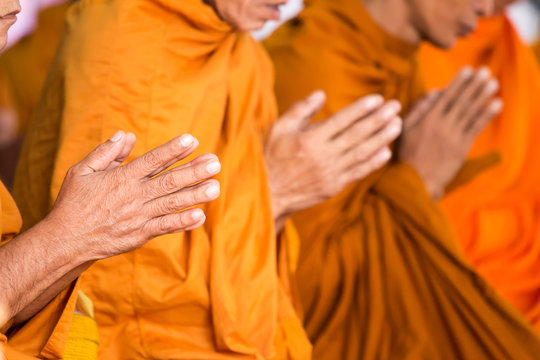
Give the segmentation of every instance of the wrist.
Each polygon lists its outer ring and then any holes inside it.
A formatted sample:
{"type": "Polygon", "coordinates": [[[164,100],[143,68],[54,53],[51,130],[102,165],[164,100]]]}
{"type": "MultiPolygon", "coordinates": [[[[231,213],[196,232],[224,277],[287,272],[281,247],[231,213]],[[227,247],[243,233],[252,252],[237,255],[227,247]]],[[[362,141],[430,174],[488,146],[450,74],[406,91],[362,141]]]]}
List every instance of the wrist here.
{"type": "Polygon", "coordinates": [[[47,248],[50,255],[55,261],[55,263],[69,270],[77,267],[87,262],[96,260],[91,256],[92,252],[88,248],[88,242],[82,241],[78,235],[59,217],[53,209],[50,214],[32,228],[27,231],[32,231],[35,237],[42,237],[41,241],[47,248]]]}

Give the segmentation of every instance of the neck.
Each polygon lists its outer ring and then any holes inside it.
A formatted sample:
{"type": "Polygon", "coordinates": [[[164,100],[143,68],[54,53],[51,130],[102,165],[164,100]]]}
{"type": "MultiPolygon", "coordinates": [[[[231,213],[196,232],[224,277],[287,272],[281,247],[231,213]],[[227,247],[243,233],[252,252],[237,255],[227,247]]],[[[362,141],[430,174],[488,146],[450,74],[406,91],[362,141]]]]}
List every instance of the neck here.
{"type": "Polygon", "coordinates": [[[419,33],[413,25],[412,18],[410,11],[409,0],[358,0],[362,1],[366,9],[376,23],[388,33],[393,36],[414,45],[419,45],[421,41],[421,37],[419,33]]]}

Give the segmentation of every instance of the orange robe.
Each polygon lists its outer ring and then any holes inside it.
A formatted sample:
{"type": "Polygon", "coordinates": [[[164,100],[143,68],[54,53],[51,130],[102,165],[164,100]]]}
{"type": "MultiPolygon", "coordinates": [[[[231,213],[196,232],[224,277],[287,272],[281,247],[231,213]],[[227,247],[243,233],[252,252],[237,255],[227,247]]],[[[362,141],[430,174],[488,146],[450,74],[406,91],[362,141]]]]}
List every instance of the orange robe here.
{"type": "Polygon", "coordinates": [[[506,298],[516,307],[540,330],[540,187],[540,148],[537,137],[540,132],[540,106],[538,99],[540,92],[540,72],[533,53],[522,41],[509,20],[502,16],[482,21],[473,35],[461,41],[450,51],[442,51],[429,46],[423,46],[420,58],[428,88],[445,86],[460,68],[468,64],[475,66],[488,65],[501,84],[500,94],[505,104],[502,114],[489,125],[476,141],[471,152],[472,157],[495,150],[503,156],[500,164],[477,177],[473,181],[450,194],[442,203],[443,209],[450,219],[466,256],[480,273],[506,298]]]}
{"type": "MultiPolygon", "coordinates": [[[[0,354],[4,354],[8,360],[21,359],[21,360],[38,358],[43,359],[56,359],[63,358],[63,353],[68,337],[77,298],[76,285],[72,285],[56,297],[40,312],[22,326],[11,327],[9,323],[0,328],[0,354]]],[[[19,230],[21,226],[21,219],[15,203],[4,186],[0,182],[0,229],[1,237],[0,246],[10,240],[19,230]]]]}
{"type": "Polygon", "coordinates": [[[66,31],[56,59],[52,66],[37,114],[29,129],[17,176],[15,193],[23,216],[29,225],[43,217],[53,202],[67,169],[118,129],[134,132],[138,139],[131,157],[138,156],[177,135],[190,132],[201,141],[197,154],[214,151],[221,159],[221,198],[203,207],[208,217],[205,226],[190,232],[163,236],[153,240],[138,250],[98,262],[81,276],[81,287],[94,303],[101,343],[100,358],[211,359],[309,358],[311,347],[289,298],[288,275],[294,269],[295,239],[293,230],[288,225],[277,253],[277,244],[262,148],[264,132],[276,116],[271,63],[261,46],[248,34],[236,31],[218,18],[213,9],[199,0],[122,0],[112,1],[90,0],[74,4],[68,13],[66,31]]]}
{"type": "MultiPolygon", "coordinates": [[[[501,298],[462,256],[448,221],[439,207],[426,192],[422,181],[411,167],[394,160],[390,165],[324,203],[297,215],[295,220],[302,242],[297,274],[298,289],[304,311],[304,324],[313,343],[315,359],[534,359],[540,352],[540,340],[534,330],[517,311],[501,298]]],[[[406,109],[424,92],[416,58],[416,48],[388,34],[376,24],[358,0],[312,0],[299,16],[279,29],[266,43],[276,66],[276,91],[279,107],[282,112],[295,100],[315,89],[325,90],[328,99],[322,114],[328,116],[359,97],[372,93],[381,93],[387,98],[398,98],[406,109]]]]}

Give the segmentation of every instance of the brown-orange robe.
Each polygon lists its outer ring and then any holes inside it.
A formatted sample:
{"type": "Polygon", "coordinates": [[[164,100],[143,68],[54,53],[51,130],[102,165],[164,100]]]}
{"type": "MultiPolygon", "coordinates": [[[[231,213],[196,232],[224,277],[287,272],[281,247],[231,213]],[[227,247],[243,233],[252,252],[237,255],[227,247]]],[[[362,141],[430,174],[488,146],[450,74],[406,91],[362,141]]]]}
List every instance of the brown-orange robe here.
{"type": "MultiPolygon", "coordinates": [[[[68,336],[77,299],[77,285],[74,284],[62,292],[37,314],[21,326],[13,326],[9,323],[4,325],[0,324],[0,351],[8,360],[41,359],[58,359],[63,358],[64,351],[68,336]]],[[[21,228],[21,218],[14,201],[2,183],[0,183],[0,231],[1,235],[0,246],[10,240],[21,228]]]]}
{"type": "MultiPolygon", "coordinates": [[[[540,338],[518,311],[504,301],[463,257],[448,221],[439,207],[426,192],[422,181],[412,167],[394,160],[390,165],[326,202],[294,217],[302,242],[297,274],[298,287],[304,310],[304,323],[314,347],[313,359],[534,359],[540,354],[540,338]]],[[[279,29],[266,43],[276,67],[276,92],[280,111],[284,111],[292,102],[316,89],[324,89],[328,98],[322,114],[329,115],[358,98],[371,93],[381,93],[387,98],[398,98],[406,109],[424,92],[416,56],[416,48],[388,34],[376,24],[358,0],[312,0],[299,16],[279,29]]]]}
{"type": "Polygon", "coordinates": [[[538,141],[540,130],[540,70],[532,52],[528,46],[523,43],[510,21],[501,15],[481,22],[474,34],[458,42],[457,46],[450,51],[442,51],[426,45],[420,51],[420,61],[428,88],[444,86],[460,68],[468,64],[474,66],[488,65],[501,84],[500,94],[505,104],[502,114],[491,123],[477,139],[471,151],[471,158],[495,150],[501,154],[503,160],[496,166],[478,176],[470,183],[449,194],[442,203],[443,209],[450,219],[464,253],[480,273],[540,331],[540,186],[540,147],[538,141]]]}
{"type": "Polygon", "coordinates": [[[168,235],[154,239],[138,250],[98,262],[81,276],[81,288],[93,301],[100,334],[100,358],[207,359],[310,358],[311,347],[289,297],[288,276],[294,269],[294,256],[298,241],[289,225],[282,237],[278,255],[276,237],[262,149],[265,130],[276,117],[272,65],[264,50],[249,34],[238,32],[219,19],[213,9],[199,0],[90,0],[77,3],[68,11],[66,31],[50,73],[37,114],[29,129],[17,176],[15,194],[25,221],[31,224],[43,217],[55,198],[67,169],[119,129],[136,133],[137,142],[130,158],[138,156],[182,133],[191,133],[200,140],[197,154],[212,152],[219,156],[222,166],[220,176],[222,196],[204,207],[207,217],[205,226],[190,232],[168,235]]]}

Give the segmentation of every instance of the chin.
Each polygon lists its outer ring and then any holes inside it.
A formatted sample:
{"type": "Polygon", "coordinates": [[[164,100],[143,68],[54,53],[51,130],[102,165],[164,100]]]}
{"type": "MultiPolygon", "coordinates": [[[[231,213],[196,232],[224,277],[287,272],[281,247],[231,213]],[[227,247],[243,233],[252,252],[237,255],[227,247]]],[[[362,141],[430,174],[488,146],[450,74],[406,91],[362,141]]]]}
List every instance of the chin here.
{"type": "Polygon", "coordinates": [[[239,30],[243,32],[248,32],[255,31],[260,29],[265,25],[265,21],[242,21],[244,22],[239,22],[235,27],[239,30]]]}
{"type": "Polygon", "coordinates": [[[453,36],[451,37],[446,37],[448,38],[442,37],[433,37],[425,40],[434,46],[441,49],[446,50],[450,49],[454,47],[457,41],[457,37],[453,36]]]}

